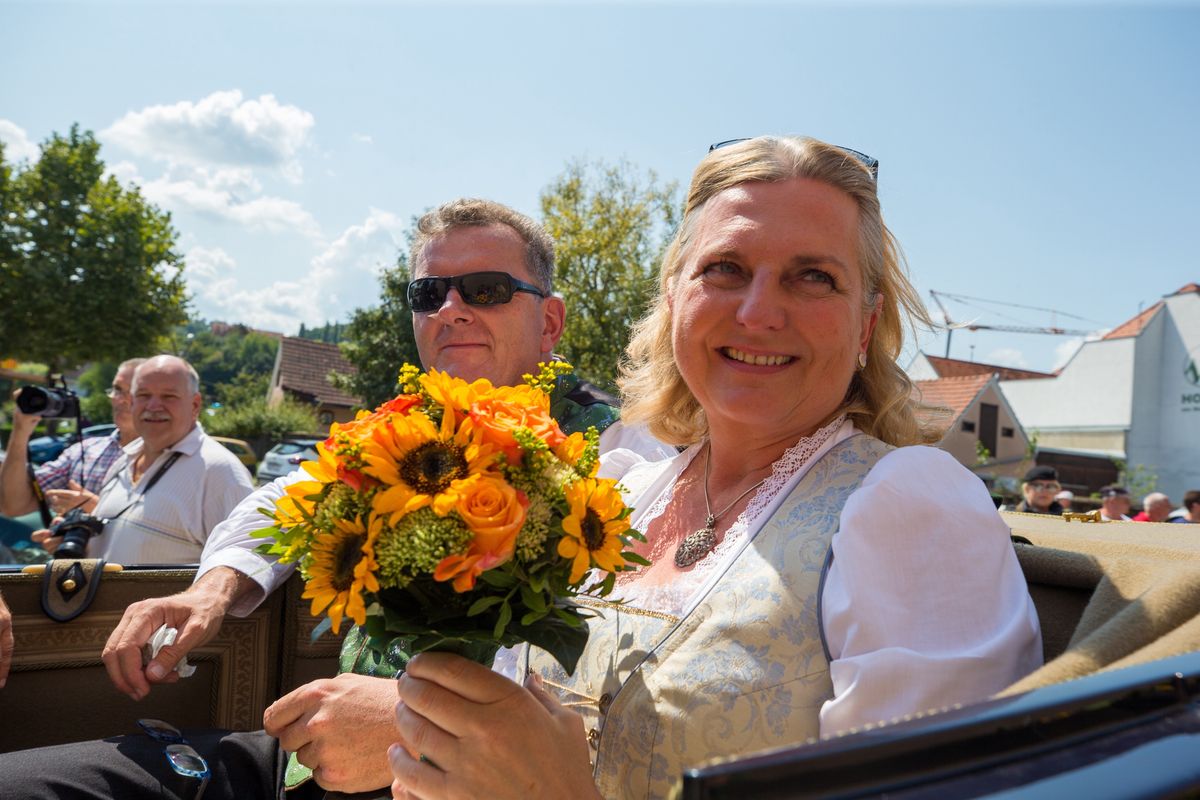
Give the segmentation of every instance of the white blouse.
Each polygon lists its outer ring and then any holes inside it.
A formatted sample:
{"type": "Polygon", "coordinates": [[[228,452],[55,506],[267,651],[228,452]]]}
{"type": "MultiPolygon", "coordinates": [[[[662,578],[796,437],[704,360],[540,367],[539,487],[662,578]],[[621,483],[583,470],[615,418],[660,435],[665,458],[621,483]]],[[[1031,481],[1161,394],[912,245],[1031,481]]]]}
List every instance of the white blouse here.
{"type": "MultiPolygon", "coordinates": [[[[886,454],[873,468],[843,509],[822,599],[822,623],[831,658],[830,671],[835,696],[820,709],[820,729],[823,736],[917,712],[986,699],[1042,664],[1041,636],[1037,615],[1011,544],[1008,529],[995,510],[984,484],[943,451],[928,447],[904,447],[886,454]]],[[[820,455],[857,432],[850,421],[838,421],[788,450],[715,550],[668,586],[639,587],[636,579],[618,585],[616,595],[640,607],[684,617],[750,541],[820,455]]],[[[601,476],[619,478],[634,506],[633,527],[643,531],[667,506],[677,477],[701,448],[698,444],[670,461],[649,463],[626,451],[613,451],[602,460],[601,476]]]]}

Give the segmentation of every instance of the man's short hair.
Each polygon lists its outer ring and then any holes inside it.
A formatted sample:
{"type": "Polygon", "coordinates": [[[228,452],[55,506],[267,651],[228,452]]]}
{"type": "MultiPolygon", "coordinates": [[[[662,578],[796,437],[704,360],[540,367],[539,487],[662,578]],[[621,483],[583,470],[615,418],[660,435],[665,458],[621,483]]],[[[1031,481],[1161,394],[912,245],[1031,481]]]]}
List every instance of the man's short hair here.
{"type": "Polygon", "coordinates": [[[1100,496],[1103,498],[1118,496],[1128,496],[1129,494],[1127,489],[1118,485],[1106,485],[1100,489],[1100,496]]]}
{"type": "Polygon", "coordinates": [[[118,365],[117,370],[118,372],[124,369],[136,370],[141,364],[149,359],[142,357],[126,359],[118,365]]]}
{"type": "Polygon", "coordinates": [[[1023,479],[1026,483],[1038,480],[1058,481],[1058,474],[1055,468],[1047,465],[1036,465],[1027,471],[1023,479]]]}
{"type": "Polygon", "coordinates": [[[1143,500],[1143,506],[1146,507],[1156,503],[1170,503],[1169,497],[1165,494],[1160,492],[1153,492],[1146,495],[1143,500]]]}
{"type": "Polygon", "coordinates": [[[427,246],[431,240],[463,227],[483,227],[499,224],[508,226],[516,232],[526,244],[526,265],[538,286],[549,294],[553,291],[554,259],[554,242],[541,225],[532,219],[502,204],[489,200],[473,198],[461,198],[444,204],[424,214],[417,222],[417,231],[410,245],[408,265],[411,272],[415,272],[427,246]]]}
{"type": "MultiPolygon", "coordinates": [[[[200,380],[197,372],[192,365],[183,358],[170,353],[163,353],[153,358],[161,358],[163,357],[177,359],[183,364],[186,370],[189,394],[195,394],[199,393],[200,380]]],[[[153,359],[140,359],[141,364],[153,359]]]]}
{"type": "Polygon", "coordinates": [[[1188,490],[1183,497],[1183,506],[1189,511],[1196,505],[1200,504],[1200,490],[1188,490]]]}

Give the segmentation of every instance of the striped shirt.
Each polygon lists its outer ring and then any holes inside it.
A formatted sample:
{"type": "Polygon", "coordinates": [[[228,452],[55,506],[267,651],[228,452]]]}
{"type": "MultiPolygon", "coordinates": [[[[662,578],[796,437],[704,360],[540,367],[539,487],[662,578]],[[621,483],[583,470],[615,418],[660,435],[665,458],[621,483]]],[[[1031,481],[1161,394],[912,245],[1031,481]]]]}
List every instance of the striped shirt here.
{"type": "Polygon", "coordinates": [[[58,458],[35,468],[35,478],[43,492],[54,489],[67,489],[69,479],[79,483],[86,489],[98,495],[104,484],[104,480],[110,468],[122,454],[123,450],[119,442],[119,432],[115,429],[109,436],[86,438],[66,448],[58,458]]]}

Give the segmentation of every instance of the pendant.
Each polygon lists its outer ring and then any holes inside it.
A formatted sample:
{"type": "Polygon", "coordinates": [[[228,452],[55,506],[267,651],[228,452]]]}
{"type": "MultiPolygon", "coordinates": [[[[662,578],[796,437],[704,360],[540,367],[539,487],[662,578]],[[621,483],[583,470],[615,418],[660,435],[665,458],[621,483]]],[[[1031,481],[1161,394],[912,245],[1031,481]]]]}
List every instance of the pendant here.
{"type": "Polygon", "coordinates": [[[710,515],[706,521],[706,526],[686,536],[677,547],[674,557],[674,562],[677,567],[682,569],[692,565],[707,556],[715,547],[717,543],[714,527],[715,519],[710,515]]]}

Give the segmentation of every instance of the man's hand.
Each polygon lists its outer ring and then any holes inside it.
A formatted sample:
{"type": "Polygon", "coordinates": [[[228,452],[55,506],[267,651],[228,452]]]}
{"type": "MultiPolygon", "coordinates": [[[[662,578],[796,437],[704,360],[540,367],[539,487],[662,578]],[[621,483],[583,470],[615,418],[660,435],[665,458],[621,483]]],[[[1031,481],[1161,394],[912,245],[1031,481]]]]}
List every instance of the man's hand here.
{"type": "MultiPolygon", "coordinates": [[[[39,529],[34,531],[29,535],[32,542],[39,545],[46,551],[53,554],[62,542],[61,534],[52,533],[50,529],[39,529]]],[[[59,516],[54,518],[51,524],[56,526],[63,518],[59,516]]]]}
{"type": "Polygon", "coordinates": [[[48,504],[53,512],[57,514],[64,514],[69,511],[78,508],[90,514],[94,511],[98,502],[98,495],[86,489],[74,480],[68,480],[68,489],[55,489],[45,492],[48,504]]]}
{"type": "Polygon", "coordinates": [[[240,596],[255,585],[249,578],[228,567],[217,567],[204,575],[186,591],[172,596],[143,600],[129,606],[105,646],[102,655],[106,670],[115,687],[135,700],[140,700],[148,694],[152,683],[173,683],[179,678],[173,667],[192,650],[208,642],[218,633],[227,611],[240,596]],[[162,648],[154,659],[143,668],[141,651],[155,631],[165,624],[178,629],[178,636],[174,644],[162,648]]]}
{"type": "Polygon", "coordinates": [[[11,614],[4,601],[0,595],[0,689],[5,686],[9,672],[11,660],[14,648],[14,638],[12,628],[11,614]]]}
{"type": "Polygon", "coordinates": [[[283,750],[295,752],[300,763],[312,769],[315,780],[325,789],[350,793],[385,788],[393,781],[387,754],[388,748],[397,738],[394,724],[395,682],[389,679],[343,673],[335,678],[311,682],[282,697],[265,711],[264,726],[267,733],[278,738],[283,750]]]}
{"type": "MultiPolygon", "coordinates": [[[[40,417],[23,413],[14,404],[12,432],[7,447],[7,456],[0,464],[0,513],[12,516],[17,516],[34,511],[37,507],[36,498],[30,486],[27,471],[27,446],[40,417]]],[[[20,392],[19,388],[13,395],[14,400],[20,392]]]]}

